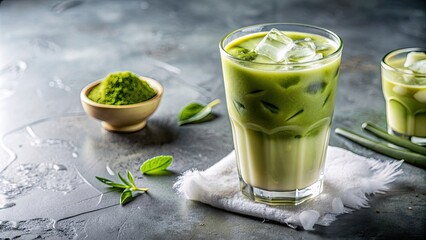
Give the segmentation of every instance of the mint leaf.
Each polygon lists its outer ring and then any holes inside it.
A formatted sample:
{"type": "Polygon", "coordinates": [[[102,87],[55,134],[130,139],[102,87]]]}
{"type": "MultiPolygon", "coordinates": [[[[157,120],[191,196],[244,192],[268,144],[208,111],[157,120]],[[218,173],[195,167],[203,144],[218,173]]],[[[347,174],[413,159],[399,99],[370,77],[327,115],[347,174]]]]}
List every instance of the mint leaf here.
{"type": "Polygon", "coordinates": [[[178,118],[179,121],[178,124],[181,125],[193,123],[200,123],[208,121],[214,118],[214,116],[211,112],[213,107],[220,103],[220,99],[216,99],[210,103],[205,106],[201,104],[197,103],[191,103],[185,106],[180,112],[178,118]]]}
{"type": "Polygon", "coordinates": [[[118,183],[114,182],[111,180],[104,178],[96,176],[97,179],[103,183],[110,186],[115,188],[119,188],[126,189],[128,186],[118,183]]]}
{"type": "Polygon", "coordinates": [[[150,174],[163,171],[167,169],[167,167],[171,165],[173,161],[173,157],[171,156],[163,155],[165,156],[158,156],[150,159],[146,161],[141,165],[140,170],[142,173],[143,174],[150,174]]]}
{"type": "Polygon", "coordinates": [[[126,189],[122,192],[122,193],[120,197],[120,204],[123,205],[124,205],[132,200],[133,200],[132,194],[132,190],[128,188],[126,189]]]}
{"type": "Polygon", "coordinates": [[[126,179],[122,177],[120,173],[117,174],[120,179],[126,186],[130,186],[131,185],[126,179]]]}
{"type": "Polygon", "coordinates": [[[133,187],[137,187],[136,186],[133,175],[132,174],[130,171],[127,171],[127,175],[128,179],[133,187]]]}

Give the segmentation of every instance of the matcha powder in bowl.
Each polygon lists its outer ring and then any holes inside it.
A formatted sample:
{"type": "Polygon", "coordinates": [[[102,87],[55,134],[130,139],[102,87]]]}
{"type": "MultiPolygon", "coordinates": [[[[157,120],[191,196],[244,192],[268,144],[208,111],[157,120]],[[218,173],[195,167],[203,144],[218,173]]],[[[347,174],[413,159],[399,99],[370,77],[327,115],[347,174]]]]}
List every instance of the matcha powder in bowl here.
{"type": "Polygon", "coordinates": [[[157,94],[155,90],[145,81],[140,78],[136,74],[129,72],[118,72],[109,74],[101,83],[92,89],[88,95],[88,98],[93,101],[98,103],[112,105],[125,105],[134,104],[146,101],[152,98],[157,94]]]}

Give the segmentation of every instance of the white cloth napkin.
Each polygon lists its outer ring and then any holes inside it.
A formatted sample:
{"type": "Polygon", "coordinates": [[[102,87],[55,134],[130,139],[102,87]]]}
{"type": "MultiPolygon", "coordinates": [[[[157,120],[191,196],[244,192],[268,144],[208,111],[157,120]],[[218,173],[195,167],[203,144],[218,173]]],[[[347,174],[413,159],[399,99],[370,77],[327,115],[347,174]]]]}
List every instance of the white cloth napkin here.
{"type": "Polygon", "coordinates": [[[271,206],[250,200],[241,193],[239,186],[239,182],[234,151],[211,167],[204,171],[199,171],[194,169],[186,171],[174,184],[174,188],[187,199],[202,202],[209,205],[229,211],[283,223],[293,228],[301,226],[306,230],[312,230],[315,224],[327,226],[335,220],[337,215],[350,212],[361,207],[368,207],[368,200],[367,195],[378,193],[384,193],[389,187],[389,183],[393,182],[402,172],[400,168],[403,161],[382,161],[363,157],[341,148],[329,146],[328,149],[325,170],[325,175],[323,192],[314,199],[296,206],[271,206]]]}

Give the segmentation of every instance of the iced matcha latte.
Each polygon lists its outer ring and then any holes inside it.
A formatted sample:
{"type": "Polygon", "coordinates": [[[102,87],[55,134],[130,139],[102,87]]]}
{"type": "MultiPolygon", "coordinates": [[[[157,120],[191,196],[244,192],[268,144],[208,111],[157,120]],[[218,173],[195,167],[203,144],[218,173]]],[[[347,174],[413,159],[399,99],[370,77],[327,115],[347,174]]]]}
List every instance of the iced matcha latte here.
{"type": "Polygon", "coordinates": [[[382,85],[384,94],[386,101],[386,108],[388,131],[394,134],[409,138],[414,142],[426,145],[426,49],[414,48],[410,48],[393,51],[385,56],[381,64],[382,85]]]}
{"type": "Polygon", "coordinates": [[[342,45],[341,39],[332,32],[317,27],[295,24],[268,24],[242,28],[227,35],[220,44],[222,64],[228,111],[231,123],[241,186],[243,193],[256,201],[272,204],[298,204],[322,192],[323,171],[337,86],[342,45]]]}

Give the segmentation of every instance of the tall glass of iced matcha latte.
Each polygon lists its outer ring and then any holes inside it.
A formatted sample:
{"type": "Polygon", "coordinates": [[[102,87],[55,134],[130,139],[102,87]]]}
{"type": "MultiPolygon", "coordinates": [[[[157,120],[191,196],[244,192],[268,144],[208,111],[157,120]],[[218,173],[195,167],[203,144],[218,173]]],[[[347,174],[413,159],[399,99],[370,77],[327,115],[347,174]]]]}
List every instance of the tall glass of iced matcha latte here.
{"type": "Polygon", "coordinates": [[[388,131],[393,134],[408,138],[413,142],[426,145],[426,49],[418,48],[407,48],[393,51],[386,55],[383,59],[381,63],[382,89],[386,100],[386,113],[387,117],[388,131]]]}
{"type": "Polygon", "coordinates": [[[328,144],[338,79],[342,47],[342,40],[335,34],[325,29],[301,24],[264,24],[242,28],[228,34],[220,43],[221,56],[228,112],[230,118],[242,192],[251,199],[269,204],[298,204],[317,195],[322,191],[324,163],[328,144]]]}

